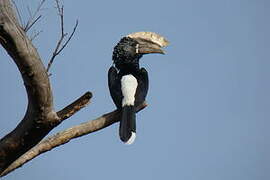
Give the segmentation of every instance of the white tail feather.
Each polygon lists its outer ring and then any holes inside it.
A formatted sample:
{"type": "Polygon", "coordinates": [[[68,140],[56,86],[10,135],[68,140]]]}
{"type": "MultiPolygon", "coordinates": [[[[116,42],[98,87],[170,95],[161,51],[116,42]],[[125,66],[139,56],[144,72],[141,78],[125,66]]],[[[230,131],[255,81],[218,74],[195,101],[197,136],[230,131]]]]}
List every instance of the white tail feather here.
{"type": "Polygon", "coordinates": [[[136,133],[134,132],[132,132],[132,134],[128,141],[124,143],[128,145],[129,145],[133,143],[134,142],[136,137],[136,133]]]}

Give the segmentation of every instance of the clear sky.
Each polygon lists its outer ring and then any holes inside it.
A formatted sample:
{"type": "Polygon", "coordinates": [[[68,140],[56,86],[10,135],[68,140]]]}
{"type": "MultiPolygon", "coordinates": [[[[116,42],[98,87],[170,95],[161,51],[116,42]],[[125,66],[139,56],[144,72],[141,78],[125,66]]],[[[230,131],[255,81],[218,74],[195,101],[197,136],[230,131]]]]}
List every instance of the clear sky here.
{"type": "MultiPolygon", "coordinates": [[[[150,87],[147,98],[149,106],[137,115],[137,138],[134,144],[130,146],[124,145],[118,138],[118,123],[101,131],[79,138],[40,156],[4,178],[3,180],[35,179],[40,180],[108,179],[133,180],[270,180],[270,143],[269,139],[270,97],[269,67],[270,47],[270,1],[264,0],[249,1],[245,0],[166,0],[133,1],[119,0],[115,1],[93,0],[91,1],[64,1],[65,9],[65,23],[66,31],[72,31],[75,20],[79,18],[79,26],[74,38],[52,66],[50,79],[53,87],[55,109],[59,110],[87,91],[92,91],[94,96],[90,105],[53,130],[51,134],[94,118],[115,109],[109,94],[107,83],[107,72],[112,63],[111,58],[113,48],[123,35],[138,31],[154,31],[166,37],[172,43],[166,49],[167,55],[146,55],[141,61],[141,65],[149,71],[150,87]]],[[[27,101],[22,80],[16,66],[1,47],[0,52],[0,91],[1,137],[13,129],[24,115],[27,101]]],[[[43,31],[34,42],[46,65],[59,37],[59,22],[53,1],[47,1],[42,12],[43,16],[42,21],[35,26],[34,30],[43,31]]],[[[25,1],[17,0],[20,8],[26,17],[27,13],[25,1]]],[[[27,2],[32,9],[36,6],[38,1],[27,2]]]]}

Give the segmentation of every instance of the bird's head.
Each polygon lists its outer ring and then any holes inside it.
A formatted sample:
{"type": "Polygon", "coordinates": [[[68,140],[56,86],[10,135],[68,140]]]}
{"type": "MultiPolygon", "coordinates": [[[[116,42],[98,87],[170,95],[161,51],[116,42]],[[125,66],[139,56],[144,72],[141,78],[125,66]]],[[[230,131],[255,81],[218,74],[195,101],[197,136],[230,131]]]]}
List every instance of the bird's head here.
{"type": "Polygon", "coordinates": [[[122,38],[114,48],[113,55],[113,60],[115,64],[117,69],[128,68],[126,67],[135,68],[139,68],[139,60],[144,54],[157,53],[161,54],[165,54],[164,50],[161,48],[167,46],[169,43],[165,38],[155,33],[151,32],[137,32],[127,35],[128,36],[122,38]]]}

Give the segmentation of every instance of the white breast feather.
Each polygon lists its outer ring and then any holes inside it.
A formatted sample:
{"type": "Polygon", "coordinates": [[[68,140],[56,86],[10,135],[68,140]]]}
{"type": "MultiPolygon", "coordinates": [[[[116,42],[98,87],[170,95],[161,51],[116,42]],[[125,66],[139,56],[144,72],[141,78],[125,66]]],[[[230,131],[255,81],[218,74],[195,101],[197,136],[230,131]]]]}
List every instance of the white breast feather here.
{"type": "Polygon", "coordinates": [[[123,98],[122,102],[122,106],[130,105],[134,105],[135,99],[135,95],[138,84],[137,80],[133,75],[129,74],[130,75],[126,75],[121,78],[121,87],[123,98]]]}

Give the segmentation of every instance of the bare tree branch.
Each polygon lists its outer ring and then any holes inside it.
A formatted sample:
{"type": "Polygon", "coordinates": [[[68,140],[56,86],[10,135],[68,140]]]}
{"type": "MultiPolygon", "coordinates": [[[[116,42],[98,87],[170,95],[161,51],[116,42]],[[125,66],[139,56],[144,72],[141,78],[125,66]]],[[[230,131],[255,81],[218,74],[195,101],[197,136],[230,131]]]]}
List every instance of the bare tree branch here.
{"type": "Polygon", "coordinates": [[[85,94],[75,101],[69,105],[67,106],[63,109],[57,112],[57,115],[61,120],[62,121],[72,116],[73,115],[88,104],[89,103],[91,102],[89,101],[92,97],[92,93],[90,92],[86,92],[85,94]]]}
{"type": "Polygon", "coordinates": [[[46,0],[41,0],[41,1],[38,6],[36,10],[32,16],[32,14],[30,8],[29,10],[29,6],[28,9],[29,15],[30,17],[26,24],[24,28],[23,28],[25,32],[28,32],[35,23],[42,17],[41,15],[37,16],[46,0]]]}
{"type": "Polygon", "coordinates": [[[77,28],[78,24],[78,20],[77,19],[75,25],[71,34],[68,38],[67,40],[59,50],[57,53],[57,56],[60,52],[61,54],[61,52],[67,45],[72,38],[77,28]]]}
{"type": "MultiPolygon", "coordinates": [[[[43,140],[38,144],[31,149],[10,165],[4,172],[0,174],[0,178],[6,175],[16,169],[20,167],[29,161],[42,154],[53,149],[54,148],[64,144],[75,138],[81,137],[81,136],[89,134],[107,127],[113,124],[114,123],[119,121],[120,117],[120,111],[116,110],[109,113],[105,114],[98,118],[94,120],[92,120],[70,128],[60,132],[43,140]]],[[[136,111],[138,112],[146,107],[148,105],[145,103],[137,107],[136,111]]]]}
{"type": "Polygon", "coordinates": [[[43,138],[55,127],[61,123],[64,119],[69,117],[82,108],[88,103],[91,97],[90,93],[86,93],[83,97],[73,103],[63,110],[58,113],[54,112],[53,101],[53,97],[50,83],[47,72],[36,49],[21,27],[17,19],[12,6],[11,0],[0,0],[0,43],[14,61],[16,64],[22,76],[28,97],[28,106],[25,115],[16,128],[0,140],[0,173],[4,171],[8,166],[23,154],[37,144],[43,138]]]}
{"type": "Polygon", "coordinates": [[[48,130],[52,127],[46,125],[46,120],[54,121],[58,121],[58,118],[53,109],[53,99],[49,80],[47,74],[36,49],[21,28],[16,18],[11,4],[9,0],[0,0],[0,35],[1,37],[0,42],[15,62],[21,73],[28,96],[28,105],[26,113],[23,119],[13,131],[0,140],[0,172],[4,170],[7,166],[15,160],[22,154],[39,142],[49,131],[48,130]]]}
{"type": "MultiPolygon", "coordinates": [[[[63,6],[60,7],[58,0],[56,0],[61,22],[61,37],[46,70],[37,51],[31,41],[27,36],[25,31],[21,28],[16,16],[10,0],[0,0],[0,43],[16,64],[21,74],[28,96],[28,103],[27,110],[23,118],[16,128],[0,140],[0,176],[4,176],[13,170],[21,166],[35,157],[58,146],[66,143],[72,139],[100,130],[118,121],[120,117],[120,112],[116,111],[106,114],[94,120],[75,126],[57,134],[45,140],[41,141],[49,132],[63,121],[73,115],[88,104],[92,96],[89,91],[75,101],[58,112],[54,111],[53,98],[50,81],[47,73],[55,57],[66,47],[76,30],[78,24],[77,20],[73,31],[65,43],[63,41],[66,35],[64,29],[63,6]]],[[[28,23],[26,30],[32,27],[39,18],[28,23]]],[[[146,104],[142,104],[137,110],[138,111],[146,107],[146,104]]],[[[37,16],[34,13],[33,17],[37,16]]],[[[46,0],[42,0],[42,3],[46,0]]],[[[40,6],[37,12],[40,10],[40,6]]]]}
{"type": "MultiPolygon", "coordinates": [[[[37,16],[46,0],[41,0],[37,8],[34,13],[34,15],[32,15],[32,13],[29,7],[30,6],[27,6],[28,14],[29,14],[29,18],[26,24],[24,25],[21,15],[21,14],[15,1],[13,0],[11,0],[14,7],[15,7],[17,15],[19,19],[19,23],[22,27],[25,32],[27,32],[41,19],[42,15],[37,16]]],[[[34,33],[34,35],[31,35],[30,40],[32,41],[42,32],[41,30],[39,31],[34,33]]]]}
{"type": "Polygon", "coordinates": [[[78,20],[77,19],[75,25],[71,34],[65,42],[63,44],[63,41],[67,35],[68,34],[64,32],[64,9],[63,4],[61,7],[59,1],[60,0],[55,0],[56,2],[56,7],[58,11],[58,15],[60,16],[60,22],[61,34],[60,38],[57,43],[56,47],[51,57],[47,66],[47,72],[49,72],[49,68],[50,70],[52,64],[54,61],[55,57],[61,53],[61,52],[67,45],[72,38],[77,28],[78,24],[78,20]]]}

